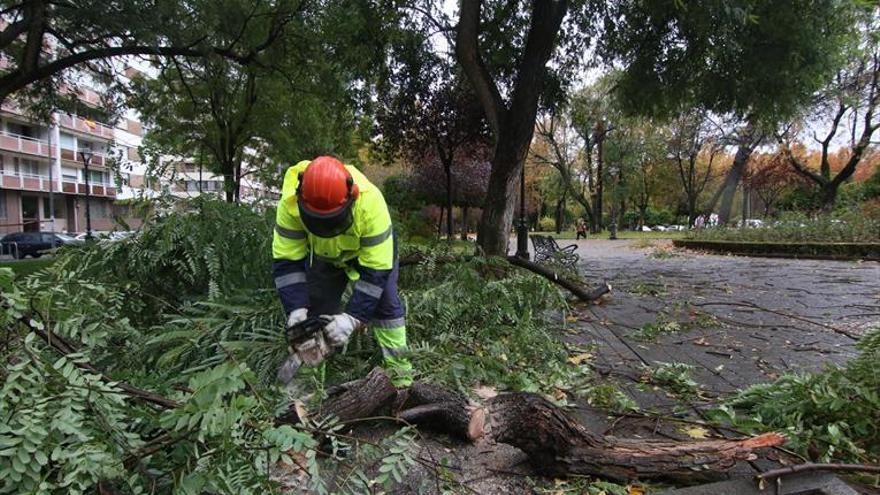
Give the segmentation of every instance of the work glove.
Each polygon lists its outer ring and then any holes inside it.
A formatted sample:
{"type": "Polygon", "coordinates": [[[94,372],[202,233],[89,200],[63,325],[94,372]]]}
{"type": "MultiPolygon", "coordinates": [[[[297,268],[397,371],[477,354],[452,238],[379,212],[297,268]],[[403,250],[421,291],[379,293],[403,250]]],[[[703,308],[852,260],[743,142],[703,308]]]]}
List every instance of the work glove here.
{"type": "Polygon", "coordinates": [[[300,308],[290,312],[287,322],[287,328],[293,327],[295,325],[307,319],[308,311],[306,308],[300,308]]]}
{"type": "Polygon", "coordinates": [[[333,315],[328,317],[332,320],[324,327],[324,334],[330,344],[335,347],[343,347],[348,341],[353,331],[360,327],[362,324],[359,320],[346,313],[333,315]]]}

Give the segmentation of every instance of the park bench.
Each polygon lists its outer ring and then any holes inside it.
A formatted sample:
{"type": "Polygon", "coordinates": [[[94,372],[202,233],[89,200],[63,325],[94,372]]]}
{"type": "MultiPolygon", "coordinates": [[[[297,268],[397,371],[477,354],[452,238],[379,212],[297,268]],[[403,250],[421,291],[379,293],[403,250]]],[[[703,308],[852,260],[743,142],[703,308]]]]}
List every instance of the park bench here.
{"type": "Polygon", "coordinates": [[[539,263],[554,262],[573,268],[579,260],[579,256],[575,252],[578,246],[574,244],[563,247],[561,247],[553,237],[535,234],[530,236],[534,250],[534,262],[539,263]]]}

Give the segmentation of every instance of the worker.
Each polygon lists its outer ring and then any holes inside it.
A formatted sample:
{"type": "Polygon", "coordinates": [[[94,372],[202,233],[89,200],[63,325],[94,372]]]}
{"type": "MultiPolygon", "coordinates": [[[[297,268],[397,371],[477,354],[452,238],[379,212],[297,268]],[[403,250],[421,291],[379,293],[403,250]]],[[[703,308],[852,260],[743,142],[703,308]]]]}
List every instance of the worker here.
{"type": "Polygon", "coordinates": [[[405,356],[406,348],[405,312],[397,291],[398,270],[397,245],[388,209],[381,191],[353,166],[347,166],[333,156],[320,156],[311,161],[302,161],[287,170],[276,215],[276,223],[273,235],[273,275],[276,288],[287,316],[288,328],[312,316],[329,315],[324,334],[328,343],[336,347],[345,346],[353,332],[370,324],[377,342],[382,351],[385,367],[396,387],[406,387],[412,382],[412,366],[405,356]],[[352,294],[343,312],[340,300],[350,280],[354,282],[352,294]]]}

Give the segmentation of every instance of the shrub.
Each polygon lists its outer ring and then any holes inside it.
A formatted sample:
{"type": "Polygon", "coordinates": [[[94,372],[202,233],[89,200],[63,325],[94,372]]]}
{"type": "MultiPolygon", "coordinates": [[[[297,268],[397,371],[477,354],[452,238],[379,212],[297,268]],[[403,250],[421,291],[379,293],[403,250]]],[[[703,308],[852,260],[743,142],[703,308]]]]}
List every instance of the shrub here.
{"type": "Polygon", "coordinates": [[[712,413],[713,417],[733,424],[741,429],[749,431],[783,430],[788,437],[790,446],[802,454],[820,462],[835,460],[860,462],[880,460],[880,417],[872,413],[880,410],[880,374],[877,369],[880,358],[880,328],[876,328],[863,337],[858,345],[860,355],[843,367],[832,366],[822,372],[784,375],[772,383],[755,385],[739,393],[724,406],[712,413]]]}
{"type": "Polygon", "coordinates": [[[554,218],[549,216],[544,216],[539,219],[538,224],[538,230],[544,232],[556,231],[555,230],[556,223],[554,218]]]}
{"type": "Polygon", "coordinates": [[[880,218],[867,218],[857,211],[841,215],[823,215],[811,218],[803,214],[785,214],[778,220],[757,228],[718,227],[692,230],[688,232],[688,239],[711,241],[776,242],[880,242],[880,218]]]}

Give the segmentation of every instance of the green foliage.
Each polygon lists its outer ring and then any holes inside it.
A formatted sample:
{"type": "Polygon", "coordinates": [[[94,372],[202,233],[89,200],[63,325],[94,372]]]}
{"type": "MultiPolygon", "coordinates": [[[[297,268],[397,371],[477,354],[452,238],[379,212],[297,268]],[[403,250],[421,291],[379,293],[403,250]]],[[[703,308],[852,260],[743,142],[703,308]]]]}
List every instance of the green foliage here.
{"type": "Polygon", "coordinates": [[[738,428],[751,432],[773,430],[782,431],[789,437],[789,444],[793,449],[817,462],[843,461],[876,462],[880,459],[880,419],[871,411],[880,411],[880,327],[866,334],[858,344],[860,355],[842,367],[832,366],[822,372],[785,375],[770,383],[755,385],[744,390],[712,413],[714,418],[731,423],[738,428]]]}
{"type": "Polygon", "coordinates": [[[722,227],[691,230],[688,234],[688,239],[707,240],[774,242],[877,242],[880,238],[880,219],[867,218],[858,212],[849,212],[841,215],[823,215],[811,218],[803,214],[786,214],[762,227],[738,228],[726,228],[722,227]]]}
{"type": "Polygon", "coordinates": [[[664,335],[677,333],[683,330],[683,325],[677,321],[671,320],[662,315],[656,319],[656,321],[643,324],[638,330],[636,337],[644,341],[655,341],[659,336],[664,335]]]}
{"type": "Polygon", "coordinates": [[[538,222],[538,227],[540,231],[550,232],[555,230],[555,226],[556,224],[555,219],[549,216],[542,216],[538,222]]]}
{"type": "Polygon", "coordinates": [[[465,390],[481,383],[496,384],[516,390],[549,392],[556,386],[570,387],[578,381],[573,375],[583,371],[564,364],[568,352],[549,330],[546,319],[548,310],[562,311],[566,304],[559,291],[544,279],[512,268],[506,262],[474,260],[469,262],[445,265],[428,262],[404,272],[401,283],[408,310],[408,331],[414,347],[414,362],[417,370],[430,371],[429,379],[465,390]]]}
{"type": "Polygon", "coordinates": [[[662,388],[679,397],[688,398],[698,395],[699,391],[699,384],[691,378],[691,374],[695,368],[693,365],[677,362],[665,363],[667,362],[657,362],[656,366],[652,367],[647,370],[647,378],[649,382],[662,388]]]}
{"type": "Polygon", "coordinates": [[[79,278],[94,279],[124,287],[128,296],[145,304],[151,314],[168,307],[175,308],[187,301],[202,298],[215,299],[226,293],[271,286],[269,268],[271,261],[271,234],[274,223],[274,212],[270,210],[262,213],[249,208],[204,198],[176,204],[176,211],[161,212],[134,237],[97,248],[90,246],[70,251],[57,260],[54,272],[63,273],[69,270],[79,278]]]}

